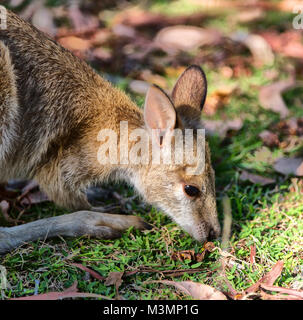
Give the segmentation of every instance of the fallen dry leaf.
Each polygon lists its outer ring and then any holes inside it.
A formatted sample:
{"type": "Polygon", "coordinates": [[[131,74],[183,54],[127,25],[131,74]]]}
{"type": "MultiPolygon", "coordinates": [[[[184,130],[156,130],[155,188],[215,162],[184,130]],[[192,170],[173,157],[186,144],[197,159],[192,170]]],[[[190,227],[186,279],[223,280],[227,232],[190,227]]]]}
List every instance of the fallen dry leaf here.
{"type": "Polygon", "coordinates": [[[270,178],[264,177],[260,175],[249,173],[248,171],[244,170],[243,169],[239,178],[242,181],[249,181],[255,184],[259,184],[263,186],[266,185],[275,183],[275,180],[270,178]]]}
{"type": "Polygon", "coordinates": [[[234,118],[236,119],[223,121],[224,120],[203,120],[203,124],[207,134],[212,135],[216,135],[216,134],[222,137],[223,138],[225,137],[228,131],[237,131],[241,129],[243,125],[243,120],[240,118],[234,118]]]}
{"type": "Polygon", "coordinates": [[[236,20],[241,23],[247,23],[255,21],[260,19],[264,17],[265,16],[265,12],[260,8],[256,7],[257,8],[246,10],[241,11],[233,18],[236,20]]]}
{"type": "Polygon", "coordinates": [[[122,277],[124,276],[124,272],[110,272],[107,278],[106,279],[104,284],[107,286],[114,285],[116,290],[116,299],[120,299],[119,291],[118,290],[122,283],[123,282],[122,277]]]}
{"type": "Polygon", "coordinates": [[[95,46],[100,46],[105,44],[109,40],[112,35],[110,31],[108,29],[102,28],[104,29],[98,29],[92,36],[90,40],[92,45],[95,46]]]}
{"type": "Polygon", "coordinates": [[[101,47],[97,47],[99,48],[95,48],[92,50],[91,51],[89,55],[89,59],[92,60],[97,59],[95,60],[100,60],[104,62],[108,62],[110,61],[112,57],[112,53],[108,50],[105,49],[101,47]]]}
{"type": "Polygon", "coordinates": [[[48,292],[48,293],[29,296],[17,298],[13,298],[9,300],[60,300],[68,298],[99,298],[108,300],[112,300],[112,299],[102,295],[97,294],[87,293],[78,292],[77,285],[77,280],[73,285],[62,292],[48,292]]]}
{"type": "Polygon", "coordinates": [[[249,49],[251,52],[256,63],[262,65],[264,64],[271,65],[274,63],[274,55],[270,46],[264,38],[258,35],[254,34],[251,34],[247,36],[243,42],[249,49]]]}
{"type": "Polygon", "coordinates": [[[70,264],[84,271],[89,273],[92,277],[98,280],[102,281],[106,280],[106,277],[101,276],[100,274],[93,270],[81,264],[77,263],[72,263],[70,264]]]}
{"type": "Polygon", "coordinates": [[[131,26],[135,28],[144,28],[149,27],[159,28],[172,25],[200,25],[202,20],[210,15],[203,12],[199,12],[191,14],[186,15],[174,16],[169,16],[150,12],[142,10],[138,6],[123,10],[116,14],[112,21],[113,25],[117,24],[121,24],[131,26]]]}
{"type": "Polygon", "coordinates": [[[271,285],[267,284],[261,284],[261,287],[266,290],[269,291],[273,291],[278,292],[289,295],[294,296],[298,298],[298,300],[303,300],[303,291],[301,290],[290,289],[276,286],[271,285]]]}
{"type": "Polygon", "coordinates": [[[143,80],[149,83],[150,84],[155,84],[159,86],[164,89],[166,89],[168,85],[167,86],[167,82],[165,78],[157,74],[154,74],[149,70],[146,69],[142,71],[139,76],[140,80],[143,80]]]}
{"type": "Polygon", "coordinates": [[[117,24],[113,26],[112,30],[115,35],[121,37],[134,38],[136,36],[136,32],[134,28],[132,27],[121,24],[117,24]]]}
{"type": "Polygon", "coordinates": [[[67,49],[73,51],[84,51],[88,50],[91,46],[91,42],[88,40],[83,39],[75,36],[69,36],[67,37],[63,37],[58,40],[61,45],[67,49]]]}
{"type": "Polygon", "coordinates": [[[150,85],[148,82],[140,80],[132,80],[129,84],[129,89],[135,93],[142,95],[146,95],[147,92],[150,85]]]}
{"type": "Polygon", "coordinates": [[[260,294],[262,299],[265,300],[297,300],[301,299],[297,297],[297,296],[281,294],[277,294],[273,295],[274,294],[269,294],[262,290],[260,294]]]}
{"type": "Polygon", "coordinates": [[[253,264],[255,263],[256,251],[256,246],[255,244],[251,246],[250,249],[250,263],[253,264]]]}
{"type": "Polygon", "coordinates": [[[161,283],[167,285],[173,286],[187,295],[188,295],[198,300],[227,300],[226,296],[224,294],[210,286],[198,283],[191,281],[183,281],[179,282],[164,280],[160,280],[162,281],[154,281],[152,282],[161,283]]]}
{"type": "Polygon", "coordinates": [[[283,158],[278,158],[274,164],[274,169],[278,172],[285,175],[290,175],[303,176],[303,158],[291,158],[281,157],[283,158]]]}
{"type": "Polygon", "coordinates": [[[173,252],[171,256],[172,260],[176,261],[180,261],[189,260],[193,262],[199,262],[203,261],[204,258],[206,253],[208,252],[212,252],[215,247],[214,243],[210,242],[205,242],[201,250],[201,252],[197,253],[196,254],[194,250],[186,250],[173,252]]]}
{"type": "Polygon", "coordinates": [[[183,261],[188,260],[193,261],[197,261],[195,251],[193,250],[185,250],[181,251],[173,252],[171,256],[171,259],[175,261],[183,261]]]}
{"type": "Polygon", "coordinates": [[[283,120],[279,121],[273,128],[276,132],[285,135],[294,135],[299,136],[303,135],[303,118],[289,118],[291,119],[283,120]]]}
{"type": "Polygon", "coordinates": [[[278,135],[268,130],[263,130],[259,135],[259,136],[265,145],[269,147],[278,147],[280,143],[278,135]]]}
{"type": "Polygon", "coordinates": [[[289,89],[294,86],[295,82],[293,78],[289,78],[291,79],[283,80],[261,87],[260,89],[259,96],[260,103],[265,109],[274,111],[275,112],[280,114],[281,118],[285,118],[289,113],[289,111],[281,95],[285,90],[289,89]]]}
{"type": "Polygon", "coordinates": [[[245,290],[247,294],[248,293],[252,293],[258,291],[261,285],[261,284],[272,285],[280,275],[282,271],[284,265],[283,261],[278,261],[268,273],[266,274],[254,284],[245,290]]]}
{"type": "Polygon", "coordinates": [[[270,45],[274,51],[286,56],[294,58],[303,59],[303,54],[302,33],[298,30],[288,30],[282,33],[278,33],[277,31],[267,31],[260,33],[266,40],[270,45]]]}
{"type": "Polygon", "coordinates": [[[222,36],[216,31],[210,30],[197,27],[184,25],[183,27],[179,25],[165,28],[159,31],[155,38],[155,44],[159,46],[163,49],[174,50],[178,50],[189,51],[205,45],[214,45],[220,42],[222,36]]]}
{"type": "Polygon", "coordinates": [[[250,51],[253,57],[254,61],[257,65],[265,65],[263,64],[272,65],[274,62],[274,55],[272,51],[271,47],[265,39],[261,36],[257,34],[251,34],[243,32],[234,32],[230,37],[231,39],[237,43],[240,43],[247,47],[250,51]]]}
{"type": "Polygon", "coordinates": [[[106,277],[105,285],[107,286],[112,285],[116,285],[120,286],[122,282],[122,278],[124,274],[124,272],[110,272],[107,278],[106,277]]]}
{"type": "Polygon", "coordinates": [[[236,89],[238,85],[223,85],[225,86],[220,86],[206,98],[206,100],[205,104],[203,108],[203,112],[207,115],[214,115],[217,111],[219,109],[225,106],[229,101],[232,94],[236,89]]]}
{"type": "Polygon", "coordinates": [[[72,23],[74,28],[77,33],[84,33],[97,29],[97,28],[99,24],[99,19],[93,15],[83,14],[79,8],[78,5],[70,5],[68,9],[68,15],[72,23]]]}

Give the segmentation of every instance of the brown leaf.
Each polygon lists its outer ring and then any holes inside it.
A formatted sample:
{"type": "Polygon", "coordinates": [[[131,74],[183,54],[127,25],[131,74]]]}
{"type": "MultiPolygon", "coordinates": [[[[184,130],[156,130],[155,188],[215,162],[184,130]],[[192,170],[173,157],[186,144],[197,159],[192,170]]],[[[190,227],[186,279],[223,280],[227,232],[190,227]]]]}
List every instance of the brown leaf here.
{"type": "Polygon", "coordinates": [[[148,82],[140,80],[132,80],[129,84],[129,88],[135,93],[142,95],[146,95],[147,92],[150,85],[148,82]]]}
{"type": "Polygon", "coordinates": [[[109,40],[112,35],[110,31],[108,29],[102,28],[104,29],[98,29],[93,35],[90,41],[93,46],[99,46],[103,45],[109,40]]]}
{"type": "Polygon", "coordinates": [[[284,265],[283,261],[278,261],[268,273],[266,274],[254,284],[245,290],[247,294],[248,293],[252,293],[258,291],[261,285],[261,284],[272,285],[280,275],[282,271],[284,265]]]}
{"type": "Polygon", "coordinates": [[[77,4],[73,6],[69,6],[68,10],[68,14],[71,21],[76,32],[79,33],[86,33],[94,30],[98,28],[99,22],[98,18],[92,15],[87,15],[82,13],[77,4]]]}
{"type": "Polygon", "coordinates": [[[264,38],[259,35],[255,34],[251,34],[247,36],[243,42],[249,49],[251,52],[256,63],[262,65],[264,64],[271,65],[274,63],[274,55],[270,46],[264,38]]]}
{"type": "Polygon", "coordinates": [[[264,300],[299,300],[301,299],[296,296],[291,295],[277,294],[275,295],[269,294],[263,291],[261,291],[261,298],[264,300]]]}
{"type": "Polygon", "coordinates": [[[185,250],[181,251],[173,252],[172,256],[171,254],[171,259],[175,261],[182,261],[187,260],[196,261],[196,256],[194,250],[185,250]]]}
{"type": "Polygon", "coordinates": [[[124,272],[110,272],[107,278],[106,277],[105,285],[107,286],[112,285],[116,285],[120,286],[122,282],[122,278],[124,274],[124,272]]]}
{"type": "Polygon", "coordinates": [[[180,261],[189,260],[193,262],[202,262],[207,252],[212,252],[215,247],[214,243],[210,242],[205,242],[201,251],[203,251],[196,254],[194,250],[186,250],[173,252],[171,256],[172,260],[176,261],[180,261]]]}
{"type": "Polygon", "coordinates": [[[243,120],[240,118],[234,118],[236,119],[223,121],[224,120],[203,120],[203,124],[206,130],[206,133],[210,135],[214,135],[216,134],[222,137],[223,138],[225,137],[228,131],[237,131],[241,129],[243,125],[243,120]]]}
{"type": "Polygon", "coordinates": [[[266,31],[261,33],[261,34],[271,46],[273,50],[285,56],[301,59],[303,58],[303,54],[302,33],[298,30],[287,30],[286,32],[280,33],[276,31],[266,31]]]}
{"type": "Polygon", "coordinates": [[[213,45],[218,43],[221,39],[221,35],[216,31],[203,29],[198,27],[184,25],[184,26],[179,25],[165,28],[161,30],[156,36],[154,41],[158,45],[163,49],[167,48],[169,50],[180,50],[187,51],[192,50],[205,45],[213,45]]]}
{"type": "Polygon", "coordinates": [[[89,273],[92,277],[98,280],[102,281],[106,280],[106,278],[102,276],[98,273],[91,269],[81,264],[76,263],[72,263],[70,264],[84,271],[89,273]]]}
{"type": "Polygon", "coordinates": [[[120,11],[114,18],[112,21],[112,24],[122,24],[130,26],[137,28],[151,27],[160,28],[165,26],[174,25],[184,25],[182,24],[191,25],[200,25],[202,20],[209,15],[202,12],[198,12],[193,14],[176,16],[169,16],[150,12],[142,10],[137,7],[133,8],[120,11]]]}
{"type": "Polygon", "coordinates": [[[134,28],[121,24],[117,24],[113,26],[112,30],[115,35],[120,37],[133,38],[136,36],[136,32],[134,28]]]}
{"type": "Polygon", "coordinates": [[[250,249],[250,263],[253,264],[255,263],[256,251],[256,246],[255,244],[251,246],[250,249]]]}
{"type": "Polygon", "coordinates": [[[289,158],[283,157],[277,159],[274,165],[274,169],[278,172],[285,175],[290,175],[303,176],[303,158],[289,158]]]}
{"type": "Polygon", "coordinates": [[[153,74],[150,70],[144,69],[140,74],[140,79],[145,81],[151,84],[155,84],[159,86],[164,89],[168,88],[167,87],[167,82],[165,78],[157,74],[153,74]]]}
{"type": "Polygon", "coordinates": [[[116,290],[116,298],[119,299],[120,299],[119,291],[118,290],[123,281],[122,278],[124,274],[124,272],[110,272],[104,284],[107,286],[114,285],[116,290]]]}
{"type": "Polygon", "coordinates": [[[111,299],[102,295],[89,293],[84,293],[78,292],[77,287],[77,281],[69,288],[68,288],[62,292],[51,292],[43,294],[36,295],[9,299],[12,300],[61,300],[67,298],[100,298],[104,299],[111,300],[111,299]]]}
{"type": "Polygon", "coordinates": [[[283,120],[282,120],[276,124],[273,128],[276,132],[285,135],[294,135],[299,136],[303,135],[303,118],[289,118],[291,119],[283,120]]]}
{"type": "Polygon", "coordinates": [[[254,184],[258,184],[263,186],[266,185],[275,183],[275,180],[270,178],[264,177],[260,175],[249,173],[248,171],[244,170],[243,169],[239,178],[242,181],[247,181],[247,180],[253,183],[254,184]]]}
{"type": "Polygon", "coordinates": [[[259,97],[260,102],[263,107],[268,110],[271,110],[275,112],[280,114],[281,118],[285,118],[289,113],[289,111],[283,100],[281,95],[285,90],[289,89],[294,86],[295,82],[294,83],[294,79],[290,78],[291,79],[283,80],[267,85],[260,88],[259,97]]]}
{"type": "Polygon", "coordinates": [[[203,112],[207,115],[214,115],[217,111],[219,109],[223,107],[229,102],[230,98],[230,97],[237,87],[237,86],[233,85],[231,86],[220,86],[210,95],[206,98],[206,100],[205,104],[203,108],[203,112]]]}
{"type": "Polygon", "coordinates": [[[75,36],[70,36],[66,37],[63,37],[59,39],[59,43],[64,47],[69,50],[74,51],[84,51],[88,50],[91,46],[91,42],[88,40],[83,39],[75,36]]]}
{"type": "Polygon", "coordinates": [[[191,281],[183,281],[179,282],[164,280],[160,280],[162,281],[155,281],[155,282],[176,287],[177,289],[194,298],[194,299],[203,300],[227,300],[226,296],[224,294],[210,286],[198,283],[191,281]]]}
{"type": "Polygon", "coordinates": [[[265,39],[261,36],[257,34],[250,34],[241,32],[237,32],[233,34],[232,33],[231,38],[232,40],[238,42],[242,44],[248,48],[252,54],[255,63],[259,65],[268,64],[268,65],[272,65],[274,61],[274,55],[272,51],[271,47],[265,39]]]}
{"type": "Polygon", "coordinates": [[[238,13],[238,14],[233,18],[241,23],[246,23],[255,21],[260,19],[264,17],[265,16],[265,12],[260,8],[256,7],[257,8],[246,10],[244,10],[238,13]]]}
{"type": "Polygon", "coordinates": [[[279,260],[268,273],[261,279],[261,283],[268,285],[273,285],[276,280],[280,275],[283,269],[284,265],[283,261],[279,260]]]}
{"type": "Polygon", "coordinates": [[[259,136],[262,140],[265,145],[269,147],[278,147],[280,143],[278,136],[278,135],[268,130],[263,130],[259,135],[259,136]]]}
{"type": "Polygon", "coordinates": [[[112,59],[112,53],[108,50],[103,49],[105,48],[100,47],[92,50],[89,55],[89,59],[91,60],[95,59],[100,60],[106,62],[110,61],[111,57],[112,59]]]}
{"type": "Polygon", "coordinates": [[[303,292],[301,289],[300,291],[298,290],[286,288],[275,286],[268,284],[261,284],[261,287],[266,290],[270,291],[281,292],[281,293],[297,297],[299,301],[300,300],[303,300],[303,292]]]}

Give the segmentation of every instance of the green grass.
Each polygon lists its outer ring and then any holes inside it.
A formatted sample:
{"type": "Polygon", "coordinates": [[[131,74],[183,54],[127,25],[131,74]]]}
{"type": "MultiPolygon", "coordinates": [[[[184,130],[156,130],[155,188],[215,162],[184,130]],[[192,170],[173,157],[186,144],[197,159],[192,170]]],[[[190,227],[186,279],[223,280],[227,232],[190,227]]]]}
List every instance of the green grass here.
{"type": "MultiPolygon", "coordinates": [[[[228,104],[214,116],[214,119],[227,119],[242,116],[244,120],[243,129],[224,140],[215,136],[209,139],[216,176],[218,210],[221,223],[223,219],[221,198],[226,194],[231,199],[233,222],[228,251],[234,258],[227,259],[226,275],[232,286],[239,291],[243,290],[263,276],[279,259],[284,262],[283,272],[275,284],[286,287],[294,288],[303,287],[303,198],[300,194],[303,189],[299,181],[275,173],[270,163],[263,161],[261,155],[265,153],[274,159],[282,154],[291,155],[298,151],[285,153],[281,150],[264,148],[258,134],[280,120],[277,115],[262,108],[258,100],[258,88],[270,82],[264,75],[268,71],[277,70],[279,80],[287,76],[287,60],[277,56],[275,65],[258,68],[250,67],[252,75],[233,79],[224,79],[216,68],[207,64],[203,66],[207,74],[210,95],[220,83],[229,84],[236,83],[239,89],[231,98],[228,104]],[[252,172],[275,178],[277,184],[264,187],[239,181],[239,173],[242,168],[252,172]],[[256,262],[252,265],[249,260],[251,245],[256,245],[256,262]]],[[[119,290],[120,295],[127,299],[189,299],[170,287],[150,282],[154,280],[173,279],[178,281],[191,280],[211,285],[220,290],[226,290],[226,285],[220,270],[221,251],[217,249],[207,255],[203,262],[199,264],[189,261],[173,261],[171,256],[174,251],[193,249],[197,253],[201,251],[201,246],[162,213],[135,198],[129,202],[126,208],[127,213],[138,214],[154,226],[153,230],[141,232],[131,229],[124,233],[120,239],[111,241],[80,238],[76,239],[59,239],[42,242],[31,243],[1,257],[0,262],[7,270],[8,288],[2,291],[2,295],[6,298],[26,296],[34,293],[37,280],[39,280],[39,293],[64,290],[77,280],[80,291],[100,294],[115,298],[115,286],[107,286],[101,281],[87,278],[84,272],[74,267],[70,263],[81,263],[92,268],[105,277],[112,271],[132,271],[142,267],[157,269],[158,273],[139,273],[125,278],[119,290]],[[185,273],[177,278],[165,275],[160,271],[169,270],[191,269],[198,266],[202,270],[193,274],[185,273]]],[[[303,115],[303,109],[298,101],[303,101],[303,89],[297,88],[285,93],[284,98],[291,112],[290,117],[303,115]]],[[[28,220],[64,213],[51,204],[43,204],[32,208],[31,212],[23,216],[28,220]]],[[[132,190],[122,184],[114,187],[124,198],[134,195],[132,190]]],[[[117,83],[122,89],[127,89],[128,79],[117,78],[117,83]]],[[[277,24],[274,14],[270,14],[267,22],[263,22],[265,26],[277,24]]],[[[152,10],[159,11],[167,4],[163,1],[157,1],[152,10]]],[[[133,94],[133,98],[142,106],[143,98],[133,94]]],[[[215,27],[223,21],[219,19],[212,22],[215,27]]],[[[177,6],[169,9],[173,13],[179,10],[177,6]]],[[[215,240],[215,245],[220,249],[221,241],[215,240]]],[[[168,83],[173,83],[175,79],[167,79],[168,83]]]]}

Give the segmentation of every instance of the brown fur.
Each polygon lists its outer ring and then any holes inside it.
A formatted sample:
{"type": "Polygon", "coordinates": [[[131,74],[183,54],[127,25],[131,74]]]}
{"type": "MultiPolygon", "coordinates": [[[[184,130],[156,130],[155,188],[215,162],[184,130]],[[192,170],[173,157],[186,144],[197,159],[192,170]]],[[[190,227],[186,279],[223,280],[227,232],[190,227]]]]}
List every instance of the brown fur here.
{"type": "MultiPolygon", "coordinates": [[[[177,166],[159,165],[100,165],[96,158],[100,144],[97,140],[98,132],[104,128],[113,129],[119,135],[120,121],[128,121],[129,129],[146,128],[143,113],[125,94],[95,73],[88,65],[13,13],[8,11],[7,30],[0,30],[0,170],[0,182],[12,178],[24,178],[35,179],[50,198],[57,204],[71,210],[86,210],[91,208],[85,197],[85,189],[92,184],[105,181],[122,179],[131,183],[143,197],[147,201],[160,207],[198,240],[204,241],[212,229],[217,236],[219,229],[216,211],[214,181],[214,175],[211,166],[209,149],[206,145],[206,169],[203,174],[196,176],[185,175],[186,164],[177,166]],[[194,183],[206,190],[198,200],[177,199],[176,194],[183,182],[189,184],[194,183]]],[[[204,103],[206,88],[205,78],[199,78],[199,67],[192,67],[189,78],[196,79],[195,90],[189,95],[190,87],[185,73],[175,88],[173,98],[177,112],[177,127],[182,128],[199,128],[200,105],[204,103]]],[[[138,219],[138,225],[143,226],[142,221],[138,219]]]]}

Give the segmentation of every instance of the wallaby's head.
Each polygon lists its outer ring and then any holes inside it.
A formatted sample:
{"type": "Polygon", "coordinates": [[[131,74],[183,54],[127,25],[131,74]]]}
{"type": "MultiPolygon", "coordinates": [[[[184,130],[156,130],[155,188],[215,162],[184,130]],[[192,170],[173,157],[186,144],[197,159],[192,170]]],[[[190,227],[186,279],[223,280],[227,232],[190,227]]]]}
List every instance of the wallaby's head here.
{"type": "Polygon", "coordinates": [[[215,181],[214,172],[212,168],[209,148],[204,139],[200,140],[198,132],[203,132],[201,122],[201,111],[206,97],[207,85],[204,73],[199,66],[191,66],[183,72],[176,84],[170,99],[158,86],[151,86],[146,97],[144,111],[145,128],[154,139],[154,151],[165,150],[166,145],[171,144],[171,156],[172,162],[167,164],[151,162],[142,168],[140,175],[140,190],[147,202],[156,205],[168,215],[197,240],[203,242],[210,238],[217,238],[220,233],[220,227],[217,216],[215,190],[215,181]],[[185,144],[186,132],[192,132],[191,140],[192,148],[189,141],[188,150],[185,144]],[[176,135],[177,131],[184,133],[181,145],[176,135]],[[189,156],[189,148],[193,151],[194,157],[189,156]],[[182,161],[178,158],[180,154],[184,157],[182,161]]]}

